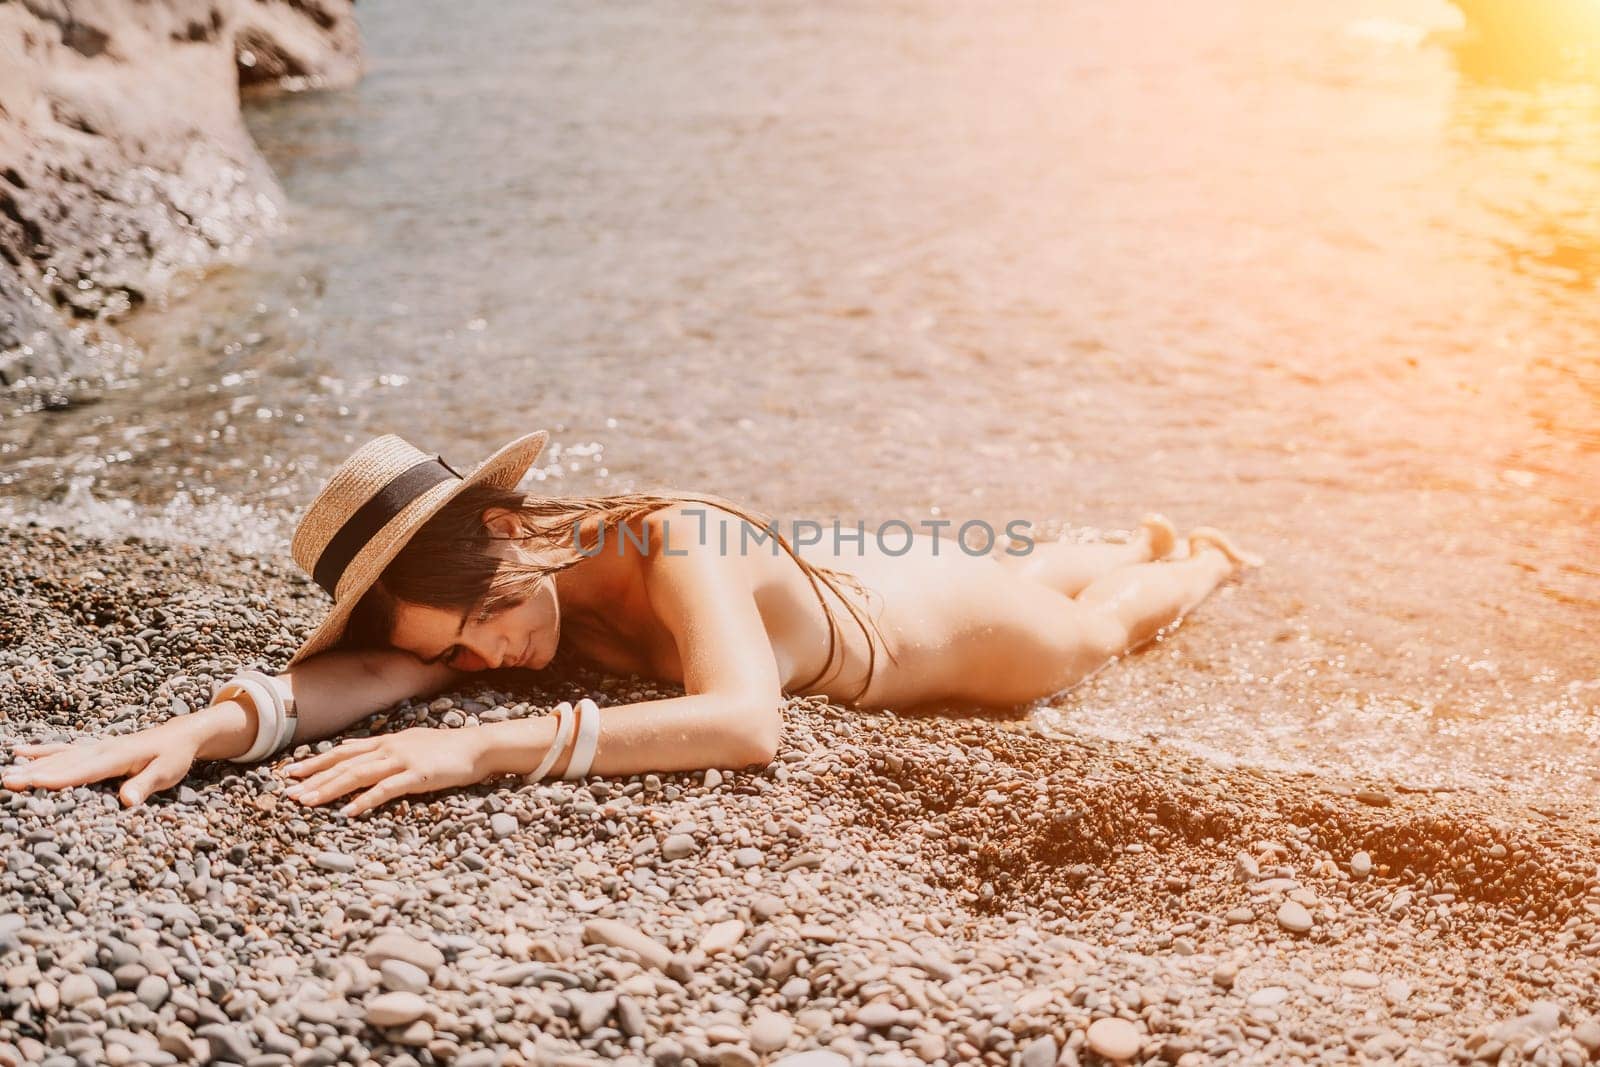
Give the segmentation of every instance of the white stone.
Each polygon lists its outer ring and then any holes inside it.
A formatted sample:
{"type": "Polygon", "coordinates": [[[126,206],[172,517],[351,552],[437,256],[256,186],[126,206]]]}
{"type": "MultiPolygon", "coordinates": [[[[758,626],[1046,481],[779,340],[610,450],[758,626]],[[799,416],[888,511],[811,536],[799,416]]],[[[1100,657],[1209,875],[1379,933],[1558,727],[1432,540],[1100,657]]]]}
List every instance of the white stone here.
{"type": "Polygon", "coordinates": [[[1133,1024],[1118,1018],[1101,1018],[1089,1025],[1086,1036],[1088,1047],[1101,1056],[1119,1062],[1133,1059],[1140,1051],[1141,1041],[1138,1029],[1133,1024]]]}
{"type": "Polygon", "coordinates": [[[429,1012],[429,1005],[420,995],[404,992],[389,992],[375,997],[366,1005],[366,1019],[369,1025],[377,1027],[406,1026],[424,1018],[429,1012]]]}
{"type": "Polygon", "coordinates": [[[1287,900],[1279,908],[1276,916],[1278,924],[1284,929],[1293,933],[1304,933],[1310,930],[1313,925],[1312,917],[1306,907],[1297,901],[1287,900]]]}

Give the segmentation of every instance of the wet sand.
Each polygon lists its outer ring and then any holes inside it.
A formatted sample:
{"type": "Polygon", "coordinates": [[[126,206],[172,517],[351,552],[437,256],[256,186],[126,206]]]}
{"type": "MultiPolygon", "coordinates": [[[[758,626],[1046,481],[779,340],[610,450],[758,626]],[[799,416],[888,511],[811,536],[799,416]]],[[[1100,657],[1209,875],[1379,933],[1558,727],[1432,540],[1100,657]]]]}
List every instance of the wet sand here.
{"type": "MultiPolygon", "coordinates": [[[[528,785],[510,779],[396,803],[354,821],[286,799],[273,765],[200,764],[185,785],[123,810],[110,783],[55,793],[0,794],[0,827],[9,843],[0,933],[7,1016],[0,1024],[0,1062],[67,1064],[73,1056],[132,1062],[637,1063],[755,1064],[824,1048],[857,1065],[984,1063],[1036,1067],[1125,1056],[1144,1062],[1582,1062],[1599,1048],[1600,826],[1588,806],[1555,797],[1533,806],[1474,789],[1414,792],[1382,779],[1222,767],[1158,742],[1042,737],[1005,718],[909,717],[836,708],[814,698],[789,702],[780,756],[766,769],[528,785]]],[[[320,611],[321,594],[286,561],[130,537],[104,540],[17,522],[0,529],[0,707],[6,743],[123,733],[199,705],[238,666],[276,664],[320,611]]],[[[501,671],[456,694],[392,709],[353,732],[464,725],[538,712],[586,694],[604,705],[666,694],[655,685],[565,667],[542,677],[501,671]]]]}

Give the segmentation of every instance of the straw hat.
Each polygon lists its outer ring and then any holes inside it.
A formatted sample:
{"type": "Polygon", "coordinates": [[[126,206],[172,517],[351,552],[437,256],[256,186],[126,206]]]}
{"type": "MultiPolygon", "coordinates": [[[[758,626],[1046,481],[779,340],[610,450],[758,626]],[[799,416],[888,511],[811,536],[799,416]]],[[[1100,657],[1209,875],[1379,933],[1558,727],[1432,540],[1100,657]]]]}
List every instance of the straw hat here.
{"type": "Polygon", "coordinates": [[[540,453],[549,435],[541,430],[520,437],[501,448],[463,478],[437,455],[428,455],[396,435],[384,435],[367,442],[339,466],[302,516],[292,537],[291,550],[294,559],[334,600],[333,608],[289,661],[289,667],[338,643],[356,604],[408,541],[434,514],[471,485],[486,484],[514,490],[540,453]]]}

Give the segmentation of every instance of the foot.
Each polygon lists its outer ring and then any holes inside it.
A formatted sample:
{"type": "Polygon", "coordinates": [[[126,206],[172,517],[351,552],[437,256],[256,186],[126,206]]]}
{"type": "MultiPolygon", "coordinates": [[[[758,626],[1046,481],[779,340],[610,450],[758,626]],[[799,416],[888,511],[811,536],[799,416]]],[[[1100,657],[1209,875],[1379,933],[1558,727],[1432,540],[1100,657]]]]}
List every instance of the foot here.
{"type": "Polygon", "coordinates": [[[1162,560],[1171,554],[1176,544],[1178,535],[1175,527],[1167,517],[1159,513],[1149,513],[1141,519],[1139,537],[1143,538],[1148,547],[1150,559],[1156,561],[1162,560]]]}
{"type": "Polygon", "coordinates": [[[1213,527],[1206,526],[1197,528],[1190,533],[1188,539],[1191,556],[1197,554],[1201,547],[1211,547],[1221,551],[1233,564],[1254,567],[1263,566],[1264,560],[1259,556],[1242,550],[1223,532],[1213,527]]]}

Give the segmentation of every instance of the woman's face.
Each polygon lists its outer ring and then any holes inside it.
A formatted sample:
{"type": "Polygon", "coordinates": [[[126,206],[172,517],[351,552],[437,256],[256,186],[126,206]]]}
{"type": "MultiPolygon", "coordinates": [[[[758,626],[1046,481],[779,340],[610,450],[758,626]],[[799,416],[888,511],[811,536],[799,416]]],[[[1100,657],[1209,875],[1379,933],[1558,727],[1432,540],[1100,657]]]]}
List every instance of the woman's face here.
{"type": "MultiPolygon", "coordinates": [[[[476,611],[434,608],[403,601],[397,602],[391,644],[427,662],[441,661],[461,671],[513,668],[541,669],[550,663],[556,652],[560,634],[560,611],[553,577],[541,578],[534,595],[486,619],[476,611]]],[[[520,551],[514,544],[497,543],[494,548],[504,556],[520,551]]]]}

